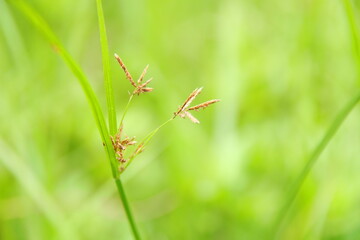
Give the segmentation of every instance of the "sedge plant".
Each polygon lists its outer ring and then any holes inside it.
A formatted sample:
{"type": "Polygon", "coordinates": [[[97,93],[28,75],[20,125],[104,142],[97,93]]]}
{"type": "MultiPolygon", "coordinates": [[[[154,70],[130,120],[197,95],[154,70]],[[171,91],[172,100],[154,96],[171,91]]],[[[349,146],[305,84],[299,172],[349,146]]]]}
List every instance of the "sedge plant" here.
{"type": "MultiPolygon", "coordinates": [[[[164,126],[173,120],[178,117],[187,118],[196,123],[200,123],[190,112],[202,109],[218,101],[217,99],[211,100],[195,106],[190,107],[191,103],[202,90],[202,88],[195,89],[178,109],[174,113],[168,120],[152,131],[143,139],[138,141],[134,138],[127,137],[125,133],[127,130],[123,123],[127,112],[131,105],[133,98],[143,94],[153,92],[152,88],[148,87],[152,79],[143,81],[148,67],[146,67],[138,79],[134,80],[119,56],[115,55],[115,59],[119,62],[121,68],[124,70],[126,78],[134,88],[124,109],[119,121],[117,120],[112,81],[110,74],[110,61],[106,31],[104,17],[101,0],[96,0],[101,44],[103,68],[104,82],[106,92],[107,108],[109,122],[107,124],[97,98],[90,84],[89,80],[86,76],[83,71],[66,50],[48,25],[25,1],[19,0],[7,0],[16,6],[36,27],[43,34],[50,44],[54,47],[77,78],[86,96],[93,113],[107,156],[108,161],[111,168],[112,176],[115,182],[135,239],[140,239],[140,235],[135,221],[121,181],[121,174],[132,164],[134,160],[145,148],[154,135],[164,126]]],[[[356,94],[338,113],[333,121],[310,155],[287,194],[283,204],[278,212],[277,219],[272,229],[272,234],[270,238],[276,238],[280,235],[282,224],[301,189],[302,185],[323,152],[348,116],[360,100],[360,94],[356,94]]],[[[353,41],[355,55],[358,64],[360,64],[360,53],[359,40],[356,22],[350,0],[342,0],[345,7],[353,41]]],[[[360,80],[360,69],[359,65],[357,68],[360,80]]]]}
{"type": "Polygon", "coordinates": [[[136,82],[119,56],[115,53],[115,58],[118,62],[123,70],[127,79],[134,88],[133,92],[130,94],[128,102],[124,110],[119,122],[117,121],[116,110],[112,80],[110,74],[109,51],[105,23],[101,0],[96,0],[100,37],[102,55],[103,71],[108,117],[108,125],[106,122],[97,97],[91,85],[89,80],[81,68],[63,46],[60,41],[44,19],[29,5],[24,0],[7,0],[18,8],[22,14],[28,18],[42,34],[62,58],[73,73],[79,82],[91,108],[106,154],[110,167],[113,179],[115,183],[134,237],[136,239],[141,239],[139,231],[128,201],[121,179],[121,175],[130,165],[137,156],[142,152],[158,130],[173,120],[178,117],[187,118],[195,123],[201,123],[189,112],[203,109],[221,100],[215,99],[190,107],[190,103],[201,93],[203,87],[197,88],[192,92],[167,121],[148,133],[145,138],[138,142],[136,141],[135,137],[127,137],[124,132],[124,119],[134,97],[146,93],[152,92],[154,89],[147,86],[153,79],[144,80],[148,67],[147,65],[136,82]],[[129,146],[130,146],[136,146],[131,153],[129,146]]]}

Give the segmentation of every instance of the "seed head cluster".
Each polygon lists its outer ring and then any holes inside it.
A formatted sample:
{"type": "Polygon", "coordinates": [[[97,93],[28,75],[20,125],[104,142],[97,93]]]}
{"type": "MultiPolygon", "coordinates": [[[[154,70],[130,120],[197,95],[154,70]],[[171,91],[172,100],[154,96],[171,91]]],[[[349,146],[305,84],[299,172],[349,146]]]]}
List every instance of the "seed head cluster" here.
{"type": "Polygon", "coordinates": [[[116,154],[116,159],[118,160],[119,164],[126,163],[127,161],[124,156],[124,153],[128,146],[131,146],[136,144],[135,137],[130,138],[126,136],[127,137],[122,138],[123,127],[122,126],[118,129],[120,130],[115,134],[114,138],[112,135],[111,138],[112,144],[114,148],[114,150],[116,154]]]}
{"type": "Polygon", "coordinates": [[[200,121],[193,116],[189,111],[195,110],[196,111],[207,108],[210,105],[220,101],[219,99],[215,99],[207,101],[192,107],[189,107],[191,103],[201,92],[203,88],[204,87],[202,87],[194,90],[185,101],[174,114],[174,119],[176,116],[180,116],[182,118],[186,118],[190,119],[193,123],[200,123],[200,121]]]}
{"type": "MultiPolygon", "coordinates": [[[[201,87],[195,89],[178,109],[174,114],[174,116],[168,121],[152,132],[149,137],[137,144],[134,137],[123,136],[123,126],[121,120],[121,125],[117,133],[113,136],[111,136],[111,140],[119,165],[119,171],[123,172],[133,159],[144,150],[145,146],[150,139],[157,131],[160,127],[164,125],[171,120],[175,119],[178,116],[182,118],[186,118],[190,119],[193,123],[201,123],[189,111],[196,111],[207,108],[208,106],[220,101],[219,99],[215,99],[207,101],[197,105],[190,107],[190,105],[193,101],[201,92],[203,88],[201,87]],[[130,157],[125,158],[125,152],[129,146],[137,145],[135,149],[132,154],[128,155],[130,157]]],[[[131,101],[133,95],[141,95],[139,94],[153,91],[153,88],[146,87],[152,80],[152,78],[144,82],[143,81],[144,78],[148,69],[148,64],[145,68],[136,83],[120,57],[116,53],[115,55],[116,59],[125,73],[126,78],[134,88],[134,89],[130,97],[129,102],[131,101]]]]}
{"type": "Polygon", "coordinates": [[[116,59],[125,73],[126,77],[134,88],[135,88],[132,94],[135,95],[139,95],[142,93],[150,92],[153,91],[153,88],[150,88],[146,86],[152,81],[152,78],[149,79],[143,83],[142,82],[146,74],[146,73],[149,66],[148,64],[144,69],[137,82],[134,81],[130,73],[127,69],[121,58],[116,54],[114,55],[116,59]]]}

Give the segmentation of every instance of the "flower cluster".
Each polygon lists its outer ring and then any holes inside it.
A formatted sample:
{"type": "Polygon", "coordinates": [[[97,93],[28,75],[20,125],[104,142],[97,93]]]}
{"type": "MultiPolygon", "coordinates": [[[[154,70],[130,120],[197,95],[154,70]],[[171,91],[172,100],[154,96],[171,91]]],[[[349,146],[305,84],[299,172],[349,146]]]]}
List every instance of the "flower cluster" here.
{"type": "Polygon", "coordinates": [[[132,94],[135,95],[135,94],[139,95],[142,93],[150,92],[154,89],[146,86],[152,81],[152,78],[151,78],[143,83],[142,82],[144,78],[147,71],[149,65],[146,66],[136,83],[135,82],[132,77],[130,73],[127,69],[121,58],[116,54],[114,55],[116,59],[125,73],[126,77],[130,82],[133,87],[135,88],[132,94]]]}
{"type": "Polygon", "coordinates": [[[127,161],[124,156],[124,153],[128,146],[131,146],[136,144],[135,137],[130,138],[126,136],[122,140],[122,135],[123,129],[122,125],[119,130],[115,136],[113,137],[111,136],[112,145],[113,145],[115,153],[116,153],[116,157],[120,164],[122,163],[126,163],[127,161]]]}
{"type": "Polygon", "coordinates": [[[135,137],[130,138],[126,136],[123,138],[123,120],[125,116],[127,110],[134,95],[141,95],[139,94],[153,91],[153,88],[146,87],[152,80],[152,78],[144,82],[143,81],[144,78],[148,69],[148,64],[145,68],[137,81],[135,82],[132,77],[130,73],[127,69],[124,63],[119,56],[115,54],[116,59],[120,65],[124,72],[126,77],[132,86],[135,88],[130,96],[128,104],[125,109],[122,119],[121,119],[119,131],[113,136],[111,138],[112,143],[119,165],[119,171],[122,173],[135,157],[143,151],[146,145],[158,130],[163,126],[178,116],[182,118],[186,118],[190,119],[193,123],[201,123],[189,111],[196,111],[207,108],[210,105],[220,101],[219,99],[215,99],[207,101],[197,105],[190,107],[190,105],[195,98],[200,94],[203,88],[198,88],[193,91],[185,101],[178,109],[175,113],[173,117],[148,134],[146,138],[138,143],[135,141],[135,137]],[[126,158],[125,153],[126,149],[130,146],[138,144],[133,153],[126,158]]]}
{"type": "Polygon", "coordinates": [[[174,114],[174,119],[176,116],[180,116],[182,118],[187,118],[191,120],[192,122],[196,123],[200,123],[200,121],[193,116],[189,111],[195,110],[196,111],[201,110],[199,109],[204,109],[210,105],[220,101],[219,99],[215,99],[207,101],[192,107],[189,107],[189,106],[194,99],[200,94],[203,88],[202,87],[194,90],[185,101],[174,114]]]}

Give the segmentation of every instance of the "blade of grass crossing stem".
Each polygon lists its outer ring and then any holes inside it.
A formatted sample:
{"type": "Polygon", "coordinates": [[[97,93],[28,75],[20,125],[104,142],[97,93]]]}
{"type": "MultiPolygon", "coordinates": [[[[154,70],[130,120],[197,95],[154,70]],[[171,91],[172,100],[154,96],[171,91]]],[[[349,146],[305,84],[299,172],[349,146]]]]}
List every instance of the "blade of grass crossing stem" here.
{"type": "Polygon", "coordinates": [[[114,135],[117,132],[116,113],[112,83],[110,75],[109,53],[105,22],[104,17],[102,5],[102,0],[96,0],[97,6],[98,19],[100,36],[100,40],[102,53],[102,57],[104,77],[104,82],[105,86],[107,103],[109,122],[110,135],[114,135]]]}
{"type": "Polygon", "coordinates": [[[45,21],[39,14],[26,3],[20,0],[10,0],[9,2],[14,4],[35,26],[45,37],[48,41],[56,50],[60,55],[78,80],[84,92],[91,107],[98,128],[103,142],[105,143],[107,155],[111,166],[112,174],[117,177],[119,176],[116,165],[116,160],[114,152],[110,138],[102,112],[96,96],[87,78],[81,69],[72,58],[70,54],[64,49],[61,43],[45,21]]]}
{"type": "Polygon", "coordinates": [[[283,206],[279,212],[278,216],[275,223],[275,227],[273,229],[274,238],[276,238],[277,233],[280,231],[281,225],[288,212],[300,190],[305,180],[313,166],[318,159],[321,154],[327,146],[338,130],[344,121],[354,108],[360,100],[360,92],[355,97],[350,100],[341,110],[337,115],[323,137],[314,150],[310,156],[300,174],[296,180],[291,187],[283,206]]]}

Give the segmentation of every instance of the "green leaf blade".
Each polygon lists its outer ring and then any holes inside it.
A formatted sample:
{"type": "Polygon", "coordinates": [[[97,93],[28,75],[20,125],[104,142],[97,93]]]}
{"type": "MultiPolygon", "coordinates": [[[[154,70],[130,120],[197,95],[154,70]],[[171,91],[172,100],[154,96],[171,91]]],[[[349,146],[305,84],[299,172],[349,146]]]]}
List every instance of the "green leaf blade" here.
{"type": "Polygon", "coordinates": [[[110,134],[112,135],[116,134],[117,130],[116,111],[113,91],[112,82],[110,74],[109,52],[108,47],[108,42],[107,38],[106,29],[102,4],[102,0],[96,0],[97,5],[98,21],[99,25],[100,39],[102,55],[103,70],[104,78],[104,83],[106,92],[106,96],[108,112],[109,124],[110,134]]]}

